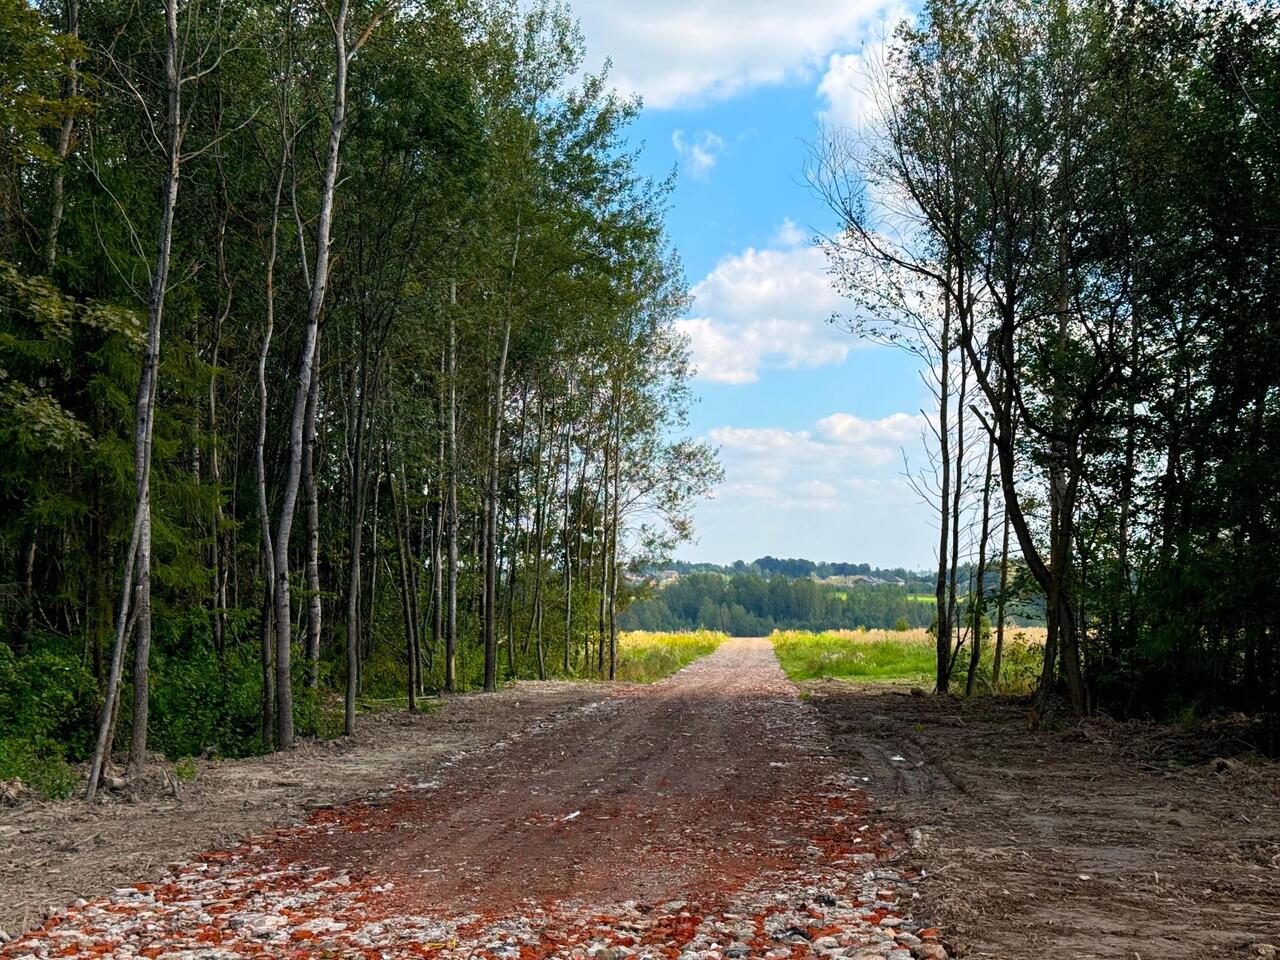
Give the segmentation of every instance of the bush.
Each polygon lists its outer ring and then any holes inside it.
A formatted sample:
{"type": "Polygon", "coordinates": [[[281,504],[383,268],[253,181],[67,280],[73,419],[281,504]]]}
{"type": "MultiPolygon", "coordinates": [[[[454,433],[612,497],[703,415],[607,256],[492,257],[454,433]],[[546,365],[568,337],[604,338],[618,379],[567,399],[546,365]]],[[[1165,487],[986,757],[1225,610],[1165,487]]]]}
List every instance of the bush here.
{"type": "Polygon", "coordinates": [[[60,744],[44,738],[29,740],[13,737],[0,738],[0,781],[19,780],[49,799],[65,799],[75,792],[80,778],[62,756],[60,744]]]}
{"type": "MultiPolygon", "coordinates": [[[[79,662],[77,657],[53,650],[41,650],[17,659],[7,646],[0,646],[0,726],[6,737],[41,745],[53,744],[56,748],[55,759],[83,759],[91,752],[100,703],[94,678],[79,662]]],[[[42,755],[48,751],[45,745],[36,752],[42,755]]]]}

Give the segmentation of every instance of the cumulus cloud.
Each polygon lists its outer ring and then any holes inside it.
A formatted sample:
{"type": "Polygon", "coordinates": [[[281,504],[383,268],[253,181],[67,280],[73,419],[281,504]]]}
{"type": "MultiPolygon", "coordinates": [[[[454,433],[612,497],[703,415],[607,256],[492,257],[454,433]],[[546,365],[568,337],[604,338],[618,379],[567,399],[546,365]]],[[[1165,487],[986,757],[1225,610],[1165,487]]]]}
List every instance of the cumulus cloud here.
{"type": "Polygon", "coordinates": [[[876,504],[892,509],[914,508],[914,495],[901,475],[902,451],[914,459],[920,454],[923,423],[922,416],[896,412],[880,419],[865,419],[849,413],[836,413],[817,421],[810,429],[790,430],[785,428],[721,426],[708,431],[707,438],[717,449],[727,475],[716,496],[716,513],[746,515],[755,523],[765,523],[768,512],[806,513],[805,523],[837,522],[845,510],[865,509],[876,504]]]}
{"type": "Polygon", "coordinates": [[[839,128],[861,129],[874,115],[875,106],[873,92],[873,82],[868,71],[868,62],[863,52],[833,54],[828,61],[827,68],[818,85],[818,94],[826,102],[822,112],[823,119],[830,125],[839,128]]]}
{"type": "Polygon", "coordinates": [[[867,420],[848,413],[835,413],[818,421],[817,428],[820,435],[834,442],[848,444],[886,443],[899,445],[915,440],[919,435],[924,422],[919,415],[896,413],[877,420],[867,420]]]}
{"type": "Polygon", "coordinates": [[[672,144],[680,159],[682,166],[695,178],[705,178],[725,148],[725,142],[722,137],[711,131],[702,131],[689,137],[683,129],[676,129],[672,135],[672,144]]]}
{"type": "Polygon", "coordinates": [[[608,55],[614,62],[613,80],[621,90],[642,95],[649,106],[660,108],[692,105],[725,98],[751,88],[810,78],[821,70],[829,53],[856,45],[869,31],[877,29],[894,5],[890,0],[792,0],[784,5],[770,0],[653,0],[640,4],[625,4],[612,0],[577,0],[573,10],[580,19],[592,59],[598,62],[608,55]]]}
{"type": "Polygon", "coordinates": [[[921,455],[923,419],[918,415],[897,412],[877,419],[839,411],[800,428],[722,426],[709,431],[706,439],[718,447],[726,478],[714,499],[698,505],[697,524],[704,546],[691,551],[701,559],[724,561],[750,558],[769,552],[782,556],[805,556],[818,559],[871,560],[884,564],[923,565],[931,555],[937,532],[903,474],[902,451],[915,462],[921,455]]]}
{"type": "Polygon", "coordinates": [[[854,342],[848,333],[831,326],[828,319],[842,308],[843,301],[830,285],[825,255],[819,249],[802,245],[803,233],[788,220],[779,230],[780,246],[762,249],[750,248],[721,260],[692,290],[692,315],[677,324],[688,337],[698,376],[714,382],[738,384],[755,382],[763,368],[810,368],[843,363],[854,342]]]}

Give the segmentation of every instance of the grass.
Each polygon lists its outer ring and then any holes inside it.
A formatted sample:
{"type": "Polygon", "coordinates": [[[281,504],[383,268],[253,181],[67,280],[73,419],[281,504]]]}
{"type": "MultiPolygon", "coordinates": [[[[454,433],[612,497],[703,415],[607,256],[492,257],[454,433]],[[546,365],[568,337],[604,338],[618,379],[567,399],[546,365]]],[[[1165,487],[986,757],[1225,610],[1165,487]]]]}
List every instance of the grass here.
{"type": "MultiPolygon", "coordinates": [[[[818,632],[774,631],[771,640],[784,670],[794,682],[824,677],[868,681],[905,681],[926,684],[934,681],[936,655],[933,637],[924,628],[904,631],[860,630],[818,632]]],[[[1043,628],[1010,628],[1006,629],[1000,692],[1023,693],[1033,689],[1040,668],[1045,632],[1043,628]]],[[[989,638],[984,644],[978,675],[989,682],[994,644],[989,638]]],[[[967,677],[968,653],[967,647],[958,659],[952,682],[962,690],[967,677]]]]}
{"type": "Polygon", "coordinates": [[[770,637],[783,669],[793,681],[829,677],[864,680],[901,680],[924,681],[932,676],[934,654],[932,640],[923,628],[905,631],[871,630],[844,630],[815,633],[803,631],[775,631],[770,637]]]}
{"type": "Polygon", "coordinates": [[[617,676],[618,680],[647,683],[669,676],[695,660],[713,652],[727,638],[725,634],[706,630],[683,633],[662,633],[638,631],[621,634],[619,638],[617,676]]]}

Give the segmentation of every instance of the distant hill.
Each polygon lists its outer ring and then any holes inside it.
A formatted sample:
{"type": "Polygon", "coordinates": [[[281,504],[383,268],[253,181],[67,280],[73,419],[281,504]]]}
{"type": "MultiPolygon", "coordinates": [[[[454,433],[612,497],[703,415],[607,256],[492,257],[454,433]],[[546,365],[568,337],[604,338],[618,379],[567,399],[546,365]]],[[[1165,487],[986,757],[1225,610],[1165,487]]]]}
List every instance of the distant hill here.
{"type": "MultiPolygon", "coordinates": [[[[741,636],[765,635],[776,629],[881,629],[929,627],[934,621],[935,573],[898,568],[878,568],[867,564],[767,557],[728,564],[673,562],[648,569],[630,578],[635,598],[620,614],[620,626],[627,630],[675,631],[706,628],[741,636]]],[[[1035,603],[1021,603],[1008,611],[1010,622],[1042,620],[1035,603]]],[[[987,589],[992,593],[998,586],[998,572],[989,570],[987,589]]],[[[960,583],[969,582],[968,565],[959,570],[960,583]]]]}
{"type": "Polygon", "coordinates": [[[906,584],[923,585],[925,589],[932,589],[932,572],[902,568],[881,568],[865,563],[816,561],[797,558],[782,559],[767,555],[752,561],[737,561],[725,565],[674,561],[661,566],[661,570],[670,570],[682,575],[698,572],[730,575],[755,574],[767,580],[775,576],[824,579],[860,576],[879,581],[901,580],[906,584]]]}

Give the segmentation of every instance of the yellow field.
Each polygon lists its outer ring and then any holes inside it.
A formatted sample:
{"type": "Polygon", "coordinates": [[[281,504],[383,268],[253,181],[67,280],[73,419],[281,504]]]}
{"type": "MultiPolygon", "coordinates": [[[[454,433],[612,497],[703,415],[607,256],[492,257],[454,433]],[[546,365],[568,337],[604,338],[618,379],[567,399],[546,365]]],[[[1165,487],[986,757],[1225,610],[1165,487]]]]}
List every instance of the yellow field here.
{"type": "MultiPolygon", "coordinates": [[[[903,631],[859,628],[852,630],[842,629],[823,631],[825,635],[858,642],[873,643],[888,641],[926,644],[931,646],[935,643],[933,637],[924,627],[903,631]]],[[[1021,646],[1044,645],[1048,630],[1044,627],[1018,627],[1006,625],[1004,641],[1007,646],[1015,644],[1021,646]]],[[[782,634],[795,633],[794,631],[778,631],[782,634]]]]}

